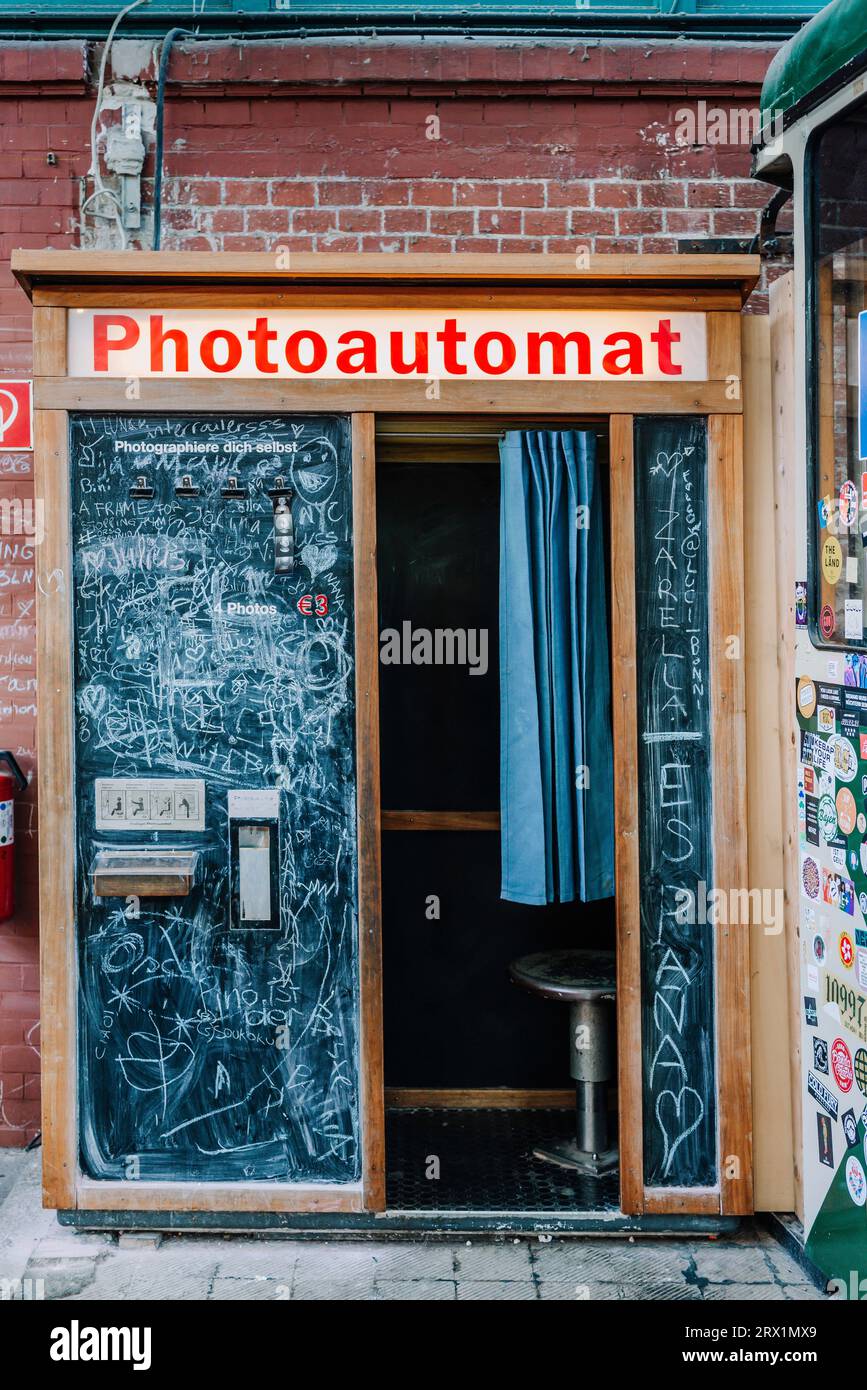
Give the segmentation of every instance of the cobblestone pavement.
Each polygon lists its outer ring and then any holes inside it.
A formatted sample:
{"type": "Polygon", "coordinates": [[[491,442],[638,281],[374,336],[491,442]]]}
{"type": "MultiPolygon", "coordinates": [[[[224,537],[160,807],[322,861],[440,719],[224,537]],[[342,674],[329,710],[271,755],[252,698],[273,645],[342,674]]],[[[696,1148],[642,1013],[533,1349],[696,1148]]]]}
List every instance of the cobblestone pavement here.
{"type": "Polygon", "coordinates": [[[572,1300],[577,1299],[707,1301],[730,1300],[805,1301],[825,1299],[792,1257],[766,1231],[749,1225],[733,1239],[556,1239],[415,1241],[303,1240],[243,1236],[171,1235],[158,1244],[145,1238],[73,1232],[40,1207],[38,1155],[0,1149],[0,1279],[6,1296],[76,1301],[123,1299],[128,1300],[572,1300]]]}

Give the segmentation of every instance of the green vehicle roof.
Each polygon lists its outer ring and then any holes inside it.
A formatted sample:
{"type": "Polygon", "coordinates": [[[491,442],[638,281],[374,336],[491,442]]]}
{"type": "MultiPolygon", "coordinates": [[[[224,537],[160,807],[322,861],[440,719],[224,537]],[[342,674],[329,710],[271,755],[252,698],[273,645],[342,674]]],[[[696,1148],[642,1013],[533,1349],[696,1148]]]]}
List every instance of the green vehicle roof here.
{"type": "Polygon", "coordinates": [[[768,70],[762,90],[761,108],[765,117],[805,109],[830,95],[867,69],[867,0],[833,0],[777,52],[768,70]]]}

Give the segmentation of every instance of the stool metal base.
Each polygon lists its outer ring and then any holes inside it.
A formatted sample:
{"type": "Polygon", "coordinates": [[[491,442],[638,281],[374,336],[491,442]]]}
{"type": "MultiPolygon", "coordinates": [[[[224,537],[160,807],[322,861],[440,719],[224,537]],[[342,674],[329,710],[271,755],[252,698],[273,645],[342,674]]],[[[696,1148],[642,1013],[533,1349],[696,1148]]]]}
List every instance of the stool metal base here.
{"type": "Polygon", "coordinates": [[[579,1149],[576,1139],[569,1139],[546,1148],[534,1148],[533,1157],[563,1168],[577,1171],[589,1176],[597,1177],[601,1176],[617,1167],[619,1155],[616,1148],[597,1153],[579,1149]]]}

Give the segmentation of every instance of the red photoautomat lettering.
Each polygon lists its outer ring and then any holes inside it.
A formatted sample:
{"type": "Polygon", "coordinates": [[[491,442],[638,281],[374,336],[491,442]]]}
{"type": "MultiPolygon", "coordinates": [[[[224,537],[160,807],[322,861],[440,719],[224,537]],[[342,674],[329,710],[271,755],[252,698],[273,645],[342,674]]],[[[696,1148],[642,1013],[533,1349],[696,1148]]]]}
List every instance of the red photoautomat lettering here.
{"type": "Polygon", "coordinates": [[[174,350],[174,372],[189,372],[189,346],[187,334],[184,330],[177,328],[165,330],[163,326],[163,315],[156,314],[150,316],[150,369],[154,372],[165,371],[163,349],[166,342],[172,343],[174,350]]]}
{"type": "Polygon", "coordinates": [[[392,370],[401,375],[405,375],[413,372],[420,373],[425,373],[429,370],[428,333],[416,331],[414,335],[415,348],[413,362],[407,362],[403,349],[403,343],[404,335],[402,331],[391,331],[390,336],[390,360],[392,370]]]}
{"type": "Polygon", "coordinates": [[[501,375],[509,371],[515,363],[517,352],[515,344],[509,335],[500,331],[492,331],[481,334],[474,346],[474,359],[480,370],[491,375],[501,375]],[[501,360],[497,366],[491,362],[489,348],[492,343],[497,343],[500,348],[501,360]]]}
{"type": "Polygon", "coordinates": [[[255,327],[247,333],[248,339],[254,343],[254,357],[257,371],[272,374],[278,372],[278,364],[270,360],[268,349],[268,344],[277,340],[278,335],[275,330],[269,329],[267,317],[257,317],[255,321],[255,327]]]}
{"type": "Polygon", "coordinates": [[[443,344],[443,353],[445,370],[450,375],[466,375],[467,367],[457,361],[456,348],[458,343],[465,343],[467,337],[466,333],[457,330],[457,320],[453,318],[445,319],[443,331],[436,334],[437,341],[443,344]]]}
{"type": "Polygon", "coordinates": [[[137,322],[130,315],[95,314],[93,321],[93,351],[94,371],[105,373],[108,369],[108,352],[113,351],[125,351],[135,346],[139,340],[140,332],[137,322]],[[113,328],[122,330],[122,337],[112,338],[108,335],[113,328]]]}
{"type": "Polygon", "coordinates": [[[602,368],[608,375],[617,376],[629,374],[641,375],[643,371],[643,350],[640,335],[631,332],[609,334],[604,341],[604,345],[612,349],[603,356],[602,368]]]}
{"type": "Polygon", "coordinates": [[[671,344],[680,342],[682,336],[678,333],[672,332],[670,319],[661,319],[659,323],[658,330],[650,334],[651,341],[657,344],[659,368],[666,375],[681,375],[684,367],[673,363],[671,353],[671,344]]]}
{"type": "Polygon", "coordinates": [[[204,335],[201,342],[200,351],[201,360],[207,369],[216,373],[225,373],[233,371],[242,359],[242,345],[236,334],[227,329],[214,329],[204,335]],[[226,360],[221,363],[217,361],[215,352],[216,344],[221,341],[225,343],[226,360]]]}
{"type": "Polygon", "coordinates": [[[314,331],[300,330],[291,334],[287,340],[285,350],[287,362],[292,371],[304,374],[310,374],[320,370],[326,361],[327,355],[327,346],[324,339],[319,333],[314,331]],[[312,357],[309,363],[302,362],[300,354],[301,343],[307,341],[312,347],[312,357]]]}

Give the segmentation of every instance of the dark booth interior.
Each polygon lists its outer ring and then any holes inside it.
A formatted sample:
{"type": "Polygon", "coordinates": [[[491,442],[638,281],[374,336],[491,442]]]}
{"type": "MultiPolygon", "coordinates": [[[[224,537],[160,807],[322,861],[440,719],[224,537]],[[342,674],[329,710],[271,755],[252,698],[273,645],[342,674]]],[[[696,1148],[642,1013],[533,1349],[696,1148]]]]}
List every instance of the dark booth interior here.
{"type": "MultiPolygon", "coordinates": [[[[570,1077],[567,1008],[512,984],[509,962],[528,953],[563,947],[614,949],[614,899],[529,906],[500,898],[499,654],[500,438],[504,428],[545,427],[545,421],[511,422],[486,417],[402,418],[377,420],[377,502],[379,630],[401,633],[400,660],[380,663],[384,1027],[388,1206],[394,1209],[543,1211],[616,1208],[619,1204],[617,1172],[591,1178],[533,1157],[534,1146],[575,1132],[575,1084],[570,1077]],[[477,674],[469,664],[415,664],[407,660],[413,632],[458,628],[487,633],[475,646],[477,674]],[[389,812],[488,813],[487,828],[396,829],[389,812]],[[441,1160],[435,1181],[428,1170],[431,1154],[441,1160]]],[[[609,556],[607,421],[552,423],[555,428],[591,428],[596,432],[605,552],[609,556]]]]}

